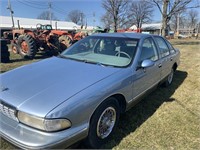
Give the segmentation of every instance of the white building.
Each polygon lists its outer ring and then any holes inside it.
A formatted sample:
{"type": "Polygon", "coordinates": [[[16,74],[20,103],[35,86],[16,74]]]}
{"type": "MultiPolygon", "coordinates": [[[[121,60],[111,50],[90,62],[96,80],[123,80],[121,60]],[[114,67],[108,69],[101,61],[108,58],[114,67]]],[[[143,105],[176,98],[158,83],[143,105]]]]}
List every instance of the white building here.
{"type": "MultiPolygon", "coordinates": [[[[147,24],[142,24],[142,29],[141,27],[142,31],[143,32],[151,34],[155,34],[159,35],[160,33],[161,28],[162,24],[160,23],[151,23],[147,24]]],[[[134,25],[129,28],[135,30],[137,29],[136,25],[134,25]]]]}
{"type": "MultiPolygon", "coordinates": [[[[17,28],[18,28],[18,22],[20,27],[21,28],[32,29],[36,29],[36,26],[38,23],[43,24],[52,24],[53,29],[55,29],[70,30],[79,29],[80,27],[80,26],[72,22],[62,21],[51,21],[50,23],[50,20],[33,19],[28,18],[24,18],[14,17],[14,27],[17,28]]],[[[12,21],[11,17],[5,16],[0,16],[0,29],[11,29],[12,27],[12,21]]]]}

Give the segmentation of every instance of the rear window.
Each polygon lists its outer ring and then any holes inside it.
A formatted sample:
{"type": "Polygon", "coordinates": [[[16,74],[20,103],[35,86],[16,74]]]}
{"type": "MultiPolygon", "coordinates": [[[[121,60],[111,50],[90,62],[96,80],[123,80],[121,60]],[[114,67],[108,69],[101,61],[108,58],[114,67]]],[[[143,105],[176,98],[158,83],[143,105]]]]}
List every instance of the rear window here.
{"type": "Polygon", "coordinates": [[[168,40],[167,43],[167,44],[169,48],[170,52],[171,53],[175,53],[175,49],[168,40]]]}
{"type": "Polygon", "coordinates": [[[160,51],[161,57],[164,57],[169,55],[170,53],[169,49],[166,43],[163,38],[159,37],[155,37],[155,39],[158,45],[160,51]]]}

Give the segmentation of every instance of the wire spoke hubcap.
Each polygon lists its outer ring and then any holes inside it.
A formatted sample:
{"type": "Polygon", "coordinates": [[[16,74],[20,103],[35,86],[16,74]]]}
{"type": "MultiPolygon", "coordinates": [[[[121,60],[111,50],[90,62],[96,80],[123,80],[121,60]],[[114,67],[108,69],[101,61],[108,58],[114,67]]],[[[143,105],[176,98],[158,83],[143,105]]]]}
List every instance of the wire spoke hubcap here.
{"type": "Polygon", "coordinates": [[[97,136],[102,139],[103,139],[109,136],[113,129],[116,121],[116,110],[112,107],[108,107],[108,108],[104,110],[104,111],[101,115],[98,121],[97,128],[97,136]]]}

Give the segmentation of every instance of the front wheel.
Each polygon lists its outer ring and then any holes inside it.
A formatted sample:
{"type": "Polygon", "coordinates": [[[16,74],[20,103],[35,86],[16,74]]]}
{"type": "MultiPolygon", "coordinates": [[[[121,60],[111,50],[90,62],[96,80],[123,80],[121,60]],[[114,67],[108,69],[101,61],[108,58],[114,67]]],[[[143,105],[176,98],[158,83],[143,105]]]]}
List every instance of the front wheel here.
{"type": "Polygon", "coordinates": [[[119,119],[120,112],[119,109],[120,109],[119,106],[117,99],[113,97],[106,99],[98,108],[97,108],[92,117],[90,122],[90,126],[88,136],[86,140],[86,145],[91,148],[100,148],[105,142],[109,140],[113,133],[118,123],[119,119]]]}

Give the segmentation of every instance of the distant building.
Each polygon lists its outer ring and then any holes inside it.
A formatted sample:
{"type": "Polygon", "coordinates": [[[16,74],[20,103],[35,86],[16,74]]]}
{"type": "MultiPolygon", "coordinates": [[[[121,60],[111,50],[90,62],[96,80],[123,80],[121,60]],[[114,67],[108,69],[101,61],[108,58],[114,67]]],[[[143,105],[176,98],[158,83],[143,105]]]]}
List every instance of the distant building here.
{"type": "MultiPolygon", "coordinates": [[[[36,29],[36,26],[38,23],[43,24],[50,24],[50,20],[33,19],[28,18],[24,18],[14,17],[14,22],[15,28],[18,28],[18,23],[20,28],[31,29],[36,29]]],[[[72,22],[62,21],[53,21],[52,19],[51,23],[54,30],[55,29],[70,30],[79,29],[80,27],[80,26],[72,22]]],[[[12,27],[12,21],[11,17],[5,16],[0,16],[0,26],[1,30],[11,29],[12,27]]]]}
{"type": "MultiPolygon", "coordinates": [[[[142,28],[141,28],[143,33],[154,34],[159,35],[161,31],[161,26],[163,25],[160,23],[150,23],[148,24],[142,24],[142,28]]],[[[135,30],[137,29],[136,25],[134,25],[129,28],[135,30]]]]}

